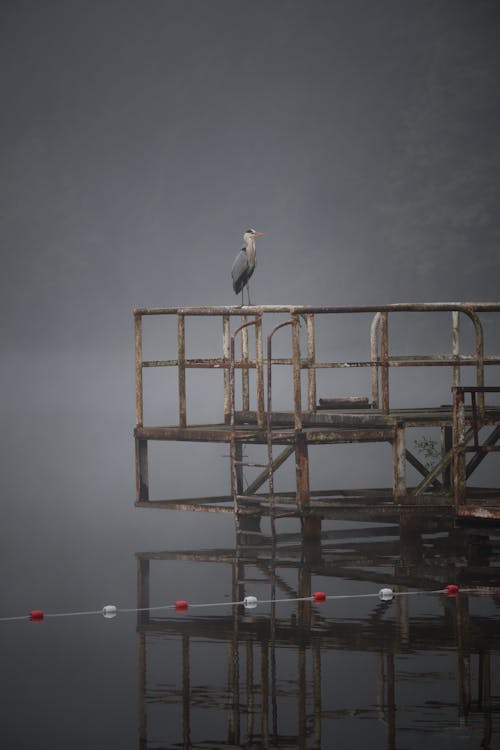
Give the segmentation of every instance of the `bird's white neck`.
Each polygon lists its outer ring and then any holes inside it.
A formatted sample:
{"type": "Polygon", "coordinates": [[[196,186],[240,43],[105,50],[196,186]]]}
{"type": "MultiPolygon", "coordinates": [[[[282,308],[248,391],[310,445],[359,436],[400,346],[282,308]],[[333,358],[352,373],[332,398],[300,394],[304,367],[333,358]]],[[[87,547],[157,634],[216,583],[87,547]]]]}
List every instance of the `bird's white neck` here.
{"type": "Polygon", "coordinates": [[[255,242],[255,238],[251,236],[246,237],[246,250],[248,261],[254,266],[256,255],[255,242]]]}

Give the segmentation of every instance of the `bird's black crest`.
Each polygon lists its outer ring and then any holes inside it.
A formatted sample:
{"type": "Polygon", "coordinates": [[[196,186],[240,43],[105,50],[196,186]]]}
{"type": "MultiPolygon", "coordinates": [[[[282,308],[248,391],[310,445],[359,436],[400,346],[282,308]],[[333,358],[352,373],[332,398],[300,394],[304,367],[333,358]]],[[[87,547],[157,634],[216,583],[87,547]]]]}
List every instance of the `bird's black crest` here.
{"type": "Polygon", "coordinates": [[[247,233],[251,233],[255,230],[251,229],[248,229],[244,232],[247,233]]]}

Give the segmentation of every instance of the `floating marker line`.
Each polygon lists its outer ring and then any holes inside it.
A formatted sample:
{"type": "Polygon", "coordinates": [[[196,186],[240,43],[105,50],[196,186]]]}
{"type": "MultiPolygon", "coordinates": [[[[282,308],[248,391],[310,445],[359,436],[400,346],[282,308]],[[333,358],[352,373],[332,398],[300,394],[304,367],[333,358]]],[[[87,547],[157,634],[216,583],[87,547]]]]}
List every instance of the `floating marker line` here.
{"type": "Polygon", "coordinates": [[[382,588],[376,592],[349,594],[329,594],[319,591],[309,596],[267,599],[260,599],[252,595],[245,596],[242,601],[232,601],[197,603],[190,603],[185,600],[178,600],[171,604],[134,608],[120,608],[115,605],[105,605],[102,609],[94,610],[46,613],[42,610],[33,610],[27,615],[22,615],[7,617],[0,617],[0,622],[28,620],[39,622],[49,618],[71,617],[102,614],[106,619],[112,619],[119,613],[134,613],[170,610],[181,612],[192,609],[242,606],[246,609],[254,609],[260,604],[274,604],[303,602],[307,601],[316,604],[321,604],[327,601],[372,598],[378,598],[382,601],[388,603],[397,597],[407,596],[444,594],[451,598],[460,593],[482,593],[480,589],[469,588],[461,590],[457,584],[449,584],[443,588],[432,590],[421,590],[395,591],[388,587],[382,588]]]}

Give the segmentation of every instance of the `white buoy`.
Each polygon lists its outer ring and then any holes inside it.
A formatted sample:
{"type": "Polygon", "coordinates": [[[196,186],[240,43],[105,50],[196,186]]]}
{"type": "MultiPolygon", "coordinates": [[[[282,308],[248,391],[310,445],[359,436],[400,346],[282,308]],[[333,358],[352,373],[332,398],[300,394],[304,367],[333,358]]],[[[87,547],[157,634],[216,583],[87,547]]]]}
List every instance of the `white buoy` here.
{"type": "Polygon", "coordinates": [[[390,588],[382,588],[379,592],[379,597],[381,601],[391,601],[394,597],[394,593],[392,589],[390,588]]]}
{"type": "Polygon", "coordinates": [[[102,613],[105,618],[110,619],[116,617],[117,613],[117,607],[114,605],[107,605],[102,608],[102,613]]]}
{"type": "Polygon", "coordinates": [[[256,608],[258,604],[258,600],[257,597],[253,596],[246,596],[243,601],[243,606],[244,604],[245,609],[251,609],[256,608]]]}

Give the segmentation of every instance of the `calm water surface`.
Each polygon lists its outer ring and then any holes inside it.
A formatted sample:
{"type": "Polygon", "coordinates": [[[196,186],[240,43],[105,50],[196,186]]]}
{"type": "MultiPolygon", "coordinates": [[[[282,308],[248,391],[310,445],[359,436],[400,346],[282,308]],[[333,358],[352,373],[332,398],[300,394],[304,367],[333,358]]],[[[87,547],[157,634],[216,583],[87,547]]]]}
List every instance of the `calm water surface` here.
{"type": "MultiPolygon", "coordinates": [[[[112,620],[95,615],[0,622],[2,670],[0,712],[2,746],[10,749],[53,748],[142,750],[164,748],[398,748],[491,748],[500,747],[500,629],[499,534],[491,529],[464,530],[416,521],[377,524],[342,522],[325,524],[320,544],[302,545],[296,524],[282,522],[277,548],[244,540],[236,545],[231,517],[134,509],[133,447],[131,437],[130,382],[118,388],[113,378],[101,380],[99,409],[86,390],[80,362],[78,380],[69,363],[64,381],[74,384],[60,409],[60,392],[32,393],[22,374],[16,377],[17,400],[3,407],[3,417],[12,428],[2,451],[3,500],[1,617],[22,615],[39,608],[51,613],[98,610],[107,603],[124,608],[169,604],[181,598],[193,603],[222,602],[223,607],[122,613],[112,620]],[[321,590],[331,595],[373,594],[384,587],[421,593],[382,603],[377,597],[330,599],[325,603],[287,602],[246,610],[228,603],[252,594],[260,598],[293,598],[321,590]],[[430,592],[452,582],[474,591],[454,597],[430,592]]],[[[174,482],[180,484],[184,468],[180,465],[174,482]]],[[[197,477],[202,488],[207,474],[197,477]]]]}

